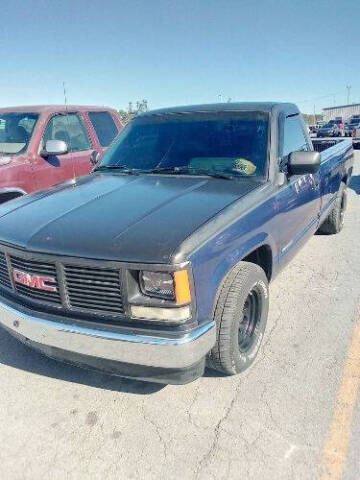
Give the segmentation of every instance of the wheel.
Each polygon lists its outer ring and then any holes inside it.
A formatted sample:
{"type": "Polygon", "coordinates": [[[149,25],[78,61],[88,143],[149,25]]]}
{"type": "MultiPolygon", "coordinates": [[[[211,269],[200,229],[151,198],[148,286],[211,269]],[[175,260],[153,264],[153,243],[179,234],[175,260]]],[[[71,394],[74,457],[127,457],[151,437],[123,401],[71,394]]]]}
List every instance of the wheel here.
{"type": "Polygon", "coordinates": [[[226,277],[221,288],[216,304],[214,315],[217,331],[216,344],[208,355],[207,366],[228,375],[238,374],[248,368],[254,361],[259,350],[266,326],[269,306],[269,296],[268,281],[263,269],[255,264],[247,262],[240,262],[226,277]]]}
{"type": "Polygon", "coordinates": [[[338,194],[333,208],[328,216],[322,225],[318,229],[319,233],[330,234],[334,234],[338,233],[342,230],[344,223],[344,217],[346,209],[347,203],[347,197],[346,184],[343,182],[341,182],[338,194]]]}

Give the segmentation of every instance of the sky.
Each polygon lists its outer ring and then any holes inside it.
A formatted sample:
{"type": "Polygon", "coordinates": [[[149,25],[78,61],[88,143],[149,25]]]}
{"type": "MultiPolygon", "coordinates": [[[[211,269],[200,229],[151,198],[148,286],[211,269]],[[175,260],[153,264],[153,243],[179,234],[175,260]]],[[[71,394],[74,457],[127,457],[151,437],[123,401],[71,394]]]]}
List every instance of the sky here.
{"type": "Polygon", "coordinates": [[[320,112],[323,107],[348,103],[346,85],[351,85],[350,102],[360,102],[360,0],[2,0],[0,10],[0,106],[64,103],[63,86],[65,81],[68,103],[104,105],[127,109],[128,102],[147,99],[150,108],[189,104],[214,103],[230,98],[234,101],[270,100],[296,102],[304,113],[320,112]]]}

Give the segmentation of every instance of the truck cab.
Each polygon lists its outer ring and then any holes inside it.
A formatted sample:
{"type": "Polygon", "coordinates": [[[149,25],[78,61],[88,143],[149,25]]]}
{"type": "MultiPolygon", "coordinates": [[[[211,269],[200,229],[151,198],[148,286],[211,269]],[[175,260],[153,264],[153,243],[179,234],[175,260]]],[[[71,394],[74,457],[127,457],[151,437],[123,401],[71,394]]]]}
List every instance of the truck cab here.
{"type": "Polygon", "coordinates": [[[41,106],[6,108],[0,109],[0,203],[10,200],[28,193],[46,189],[54,185],[89,173],[98,159],[123,127],[116,111],[108,108],[76,106],[41,106]],[[63,148],[54,151],[47,151],[46,147],[48,140],[59,141],[51,145],[63,148]]]}

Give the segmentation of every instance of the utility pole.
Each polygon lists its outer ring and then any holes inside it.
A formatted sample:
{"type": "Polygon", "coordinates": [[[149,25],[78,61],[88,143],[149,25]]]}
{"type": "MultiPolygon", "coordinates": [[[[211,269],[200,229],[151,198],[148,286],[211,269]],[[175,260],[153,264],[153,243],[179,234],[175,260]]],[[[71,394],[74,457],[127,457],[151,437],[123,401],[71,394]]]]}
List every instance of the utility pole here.
{"type": "Polygon", "coordinates": [[[352,87],[351,85],[347,85],[346,87],[347,91],[347,103],[349,106],[350,102],[350,92],[352,87]]]}

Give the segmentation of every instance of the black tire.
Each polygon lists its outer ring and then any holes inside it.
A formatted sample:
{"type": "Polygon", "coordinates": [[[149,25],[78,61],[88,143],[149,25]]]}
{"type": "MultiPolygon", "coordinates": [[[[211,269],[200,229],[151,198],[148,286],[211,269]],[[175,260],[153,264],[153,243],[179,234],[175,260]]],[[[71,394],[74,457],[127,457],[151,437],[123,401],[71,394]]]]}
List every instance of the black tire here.
{"type": "Polygon", "coordinates": [[[346,184],[343,182],[341,182],[338,194],[333,208],[328,216],[321,226],[318,228],[319,233],[328,234],[334,234],[338,233],[342,230],[344,223],[344,217],[346,209],[347,203],[347,197],[346,184]]]}
{"type": "Polygon", "coordinates": [[[226,277],[221,288],[216,304],[214,315],[217,331],[216,344],[208,355],[207,366],[228,375],[235,375],[247,369],[254,361],[259,350],[266,326],[269,306],[269,291],[267,278],[263,269],[255,264],[247,262],[240,262],[226,277]]]}

